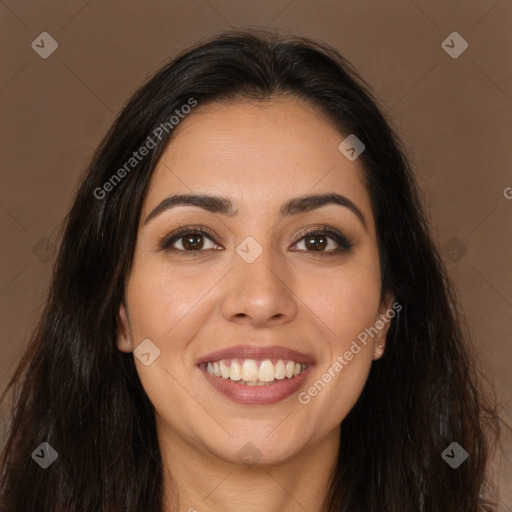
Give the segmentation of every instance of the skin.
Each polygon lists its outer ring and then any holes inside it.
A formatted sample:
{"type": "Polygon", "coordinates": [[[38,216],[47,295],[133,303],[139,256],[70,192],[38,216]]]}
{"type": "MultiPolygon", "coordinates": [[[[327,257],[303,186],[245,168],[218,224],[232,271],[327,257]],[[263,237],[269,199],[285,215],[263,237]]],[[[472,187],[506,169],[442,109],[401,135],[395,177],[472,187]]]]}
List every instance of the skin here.
{"type": "Polygon", "coordinates": [[[360,334],[392,306],[392,297],[380,302],[380,270],[374,219],[359,160],[349,161],[337,148],[344,137],[325,117],[300,100],[284,97],[261,103],[215,103],[199,107],[182,122],[156,167],[143,207],[132,269],[126,287],[125,303],[119,309],[121,324],[117,348],[131,353],[144,339],[150,339],[162,352],[149,367],[134,358],[141,382],[156,410],[157,431],[163,459],[166,510],[172,510],[179,496],[179,511],[219,511],[320,511],[329,477],[337,458],[340,424],[359,398],[373,361],[382,356],[388,323],[306,406],[298,402],[297,393],[273,405],[240,405],[223,396],[209,383],[196,365],[198,358],[219,349],[241,344],[283,345],[313,357],[317,363],[299,391],[307,391],[360,334]],[[167,195],[191,192],[220,195],[230,198],[239,214],[230,218],[188,205],[164,211],[145,224],[146,217],[167,195]],[[367,228],[349,208],[332,204],[278,221],[279,208],[286,200],[307,194],[334,192],[347,196],[362,211],[367,228]],[[160,249],[159,241],[181,225],[205,226],[217,234],[219,243],[204,237],[202,252],[184,248],[184,238],[174,241],[175,252],[160,249]],[[324,224],[344,234],[355,245],[349,252],[327,255],[339,245],[334,239],[318,251],[298,236],[304,228],[322,228],[324,224]],[[264,251],[249,265],[235,250],[248,235],[254,238],[264,251]],[[261,458],[253,468],[243,465],[236,453],[250,441],[261,452],[261,458]]]}

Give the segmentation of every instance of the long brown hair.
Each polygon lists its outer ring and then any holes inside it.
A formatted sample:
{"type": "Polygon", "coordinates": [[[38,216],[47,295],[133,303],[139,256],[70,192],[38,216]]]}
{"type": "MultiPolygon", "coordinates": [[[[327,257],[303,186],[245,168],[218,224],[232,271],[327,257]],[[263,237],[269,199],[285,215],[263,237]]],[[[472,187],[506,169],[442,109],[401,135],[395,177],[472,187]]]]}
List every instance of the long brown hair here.
{"type": "Polygon", "coordinates": [[[342,423],[339,457],[324,504],[325,512],[468,512],[481,510],[485,503],[481,495],[492,436],[498,433],[497,415],[485,398],[457,302],[431,238],[412,173],[401,142],[377,107],[366,83],[343,57],[326,44],[300,38],[253,31],[226,33],[186,51],[156,73],[127,103],[101,144],[84,174],[66,223],[46,305],[30,343],[8,387],[14,398],[10,430],[0,463],[0,507],[3,512],[61,511],[162,512],[162,463],[156,434],[154,409],[142,387],[131,355],[116,350],[117,314],[131,267],[141,209],[153,170],[166,145],[172,140],[173,129],[165,123],[192,98],[200,106],[212,101],[246,99],[264,101],[276,95],[292,95],[311,104],[338,126],[341,134],[355,134],[367,146],[360,156],[375,216],[382,273],[382,293],[390,292],[403,307],[389,328],[385,356],[374,363],[360,399],[342,423]],[[469,454],[467,460],[454,470],[440,455],[454,441],[469,454]],[[59,454],[57,460],[44,470],[30,456],[45,441],[59,454]],[[154,144],[149,155],[127,168],[134,151],[146,144],[150,136],[154,144]],[[111,176],[124,166],[126,172],[113,182],[111,176]]]}

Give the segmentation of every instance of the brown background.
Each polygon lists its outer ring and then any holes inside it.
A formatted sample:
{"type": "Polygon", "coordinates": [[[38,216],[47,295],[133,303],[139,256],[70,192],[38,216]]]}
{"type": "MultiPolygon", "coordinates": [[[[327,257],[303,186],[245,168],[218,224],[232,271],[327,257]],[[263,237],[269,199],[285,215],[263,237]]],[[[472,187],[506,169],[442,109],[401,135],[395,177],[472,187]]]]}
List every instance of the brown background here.
{"type": "MultiPolygon", "coordinates": [[[[1,156],[0,221],[1,238],[0,309],[0,385],[3,390],[21,355],[48,286],[57,232],[69,207],[80,171],[126,100],[149,75],[180,50],[202,38],[232,27],[270,27],[323,40],[337,48],[372,86],[380,105],[406,144],[431,217],[433,234],[443,252],[488,372],[493,376],[505,419],[512,424],[511,334],[512,328],[511,230],[512,196],[512,148],[512,0],[433,1],[391,0],[316,1],[310,0],[199,0],[137,1],[64,0],[48,2],[4,0],[0,2],[0,41],[2,52],[0,79],[1,156]],[[48,32],[60,45],[52,55],[43,60],[30,45],[43,32],[48,32]],[[456,60],[450,57],[440,44],[456,30],[470,45],[456,60]]],[[[508,454],[499,466],[503,482],[512,480],[510,437],[503,442],[508,454]]],[[[512,489],[502,482],[502,500],[511,507],[512,489]]]]}

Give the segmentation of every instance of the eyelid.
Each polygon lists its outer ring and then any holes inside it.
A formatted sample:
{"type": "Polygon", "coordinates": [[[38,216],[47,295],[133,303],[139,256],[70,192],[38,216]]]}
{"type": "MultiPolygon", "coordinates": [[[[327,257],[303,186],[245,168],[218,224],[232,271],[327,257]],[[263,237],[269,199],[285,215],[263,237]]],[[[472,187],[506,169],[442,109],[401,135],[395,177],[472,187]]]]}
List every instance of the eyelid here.
{"type": "MultiPolygon", "coordinates": [[[[179,227],[163,237],[158,244],[161,250],[172,250],[171,243],[172,242],[179,239],[183,235],[191,233],[196,233],[203,234],[203,233],[218,245],[220,245],[217,235],[211,230],[203,226],[195,225],[185,225],[179,227]]],[[[183,252],[205,252],[203,251],[183,251],[176,249],[176,251],[183,252]]]]}
{"type": "Polygon", "coordinates": [[[356,244],[340,231],[336,229],[324,224],[325,225],[310,226],[303,229],[296,235],[297,241],[292,245],[296,245],[308,236],[323,235],[335,241],[340,247],[330,251],[296,251],[299,252],[304,252],[315,255],[333,255],[345,252],[349,252],[356,244]]]}
{"type": "MultiPolygon", "coordinates": [[[[337,243],[339,247],[336,249],[328,251],[312,251],[296,250],[293,252],[302,252],[315,255],[331,255],[348,252],[356,245],[350,239],[341,232],[324,224],[322,225],[309,226],[302,229],[299,233],[294,236],[295,241],[293,246],[304,240],[306,236],[324,235],[337,243]]],[[[203,235],[210,239],[217,245],[221,245],[217,235],[211,230],[203,226],[195,225],[185,225],[177,228],[167,235],[163,237],[159,243],[159,248],[162,250],[196,254],[206,252],[206,250],[188,251],[177,249],[172,247],[173,243],[185,235],[193,233],[203,235]]]]}

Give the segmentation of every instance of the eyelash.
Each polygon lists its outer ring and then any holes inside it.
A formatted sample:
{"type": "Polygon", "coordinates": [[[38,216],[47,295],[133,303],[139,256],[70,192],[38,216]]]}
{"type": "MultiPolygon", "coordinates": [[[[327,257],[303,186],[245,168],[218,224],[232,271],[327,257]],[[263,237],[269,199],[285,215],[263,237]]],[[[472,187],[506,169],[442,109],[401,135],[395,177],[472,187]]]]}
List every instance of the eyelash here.
{"type": "MultiPolygon", "coordinates": [[[[306,252],[315,256],[331,256],[349,252],[355,244],[348,240],[345,236],[338,232],[328,229],[325,225],[321,227],[308,228],[300,232],[298,236],[299,238],[294,245],[302,241],[307,237],[323,235],[335,241],[340,247],[327,252],[323,251],[315,251],[301,250],[295,252],[306,252]]],[[[204,250],[193,250],[189,251],[172,247],[175,242],[186,235],[203,235],[212,240],[216,245],[220,245],[215,234],[210,230],[206,228],[198,226],[185,226],[179,228],[163,238],[159,244],[161,250],[185,253],[190,253],[194,256],[199,253],[206,251],[204,250]]]]}

